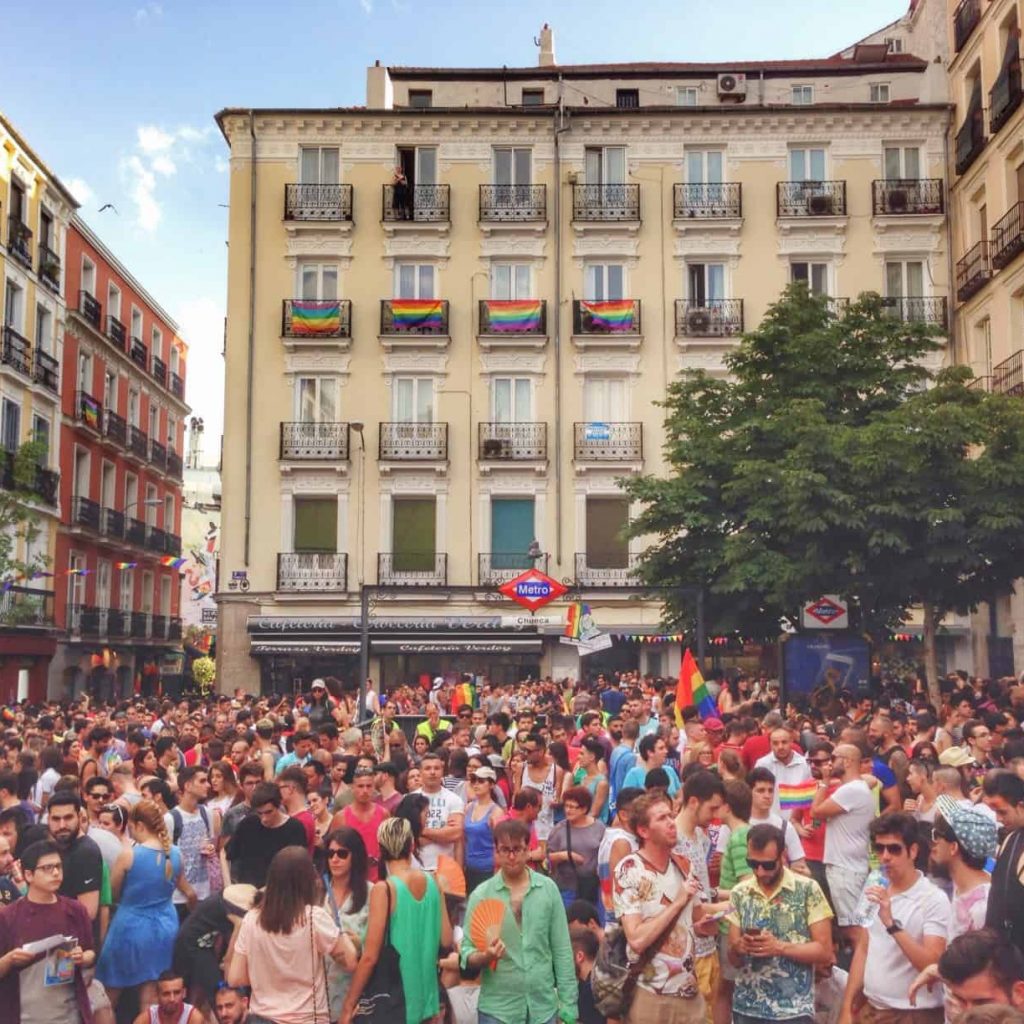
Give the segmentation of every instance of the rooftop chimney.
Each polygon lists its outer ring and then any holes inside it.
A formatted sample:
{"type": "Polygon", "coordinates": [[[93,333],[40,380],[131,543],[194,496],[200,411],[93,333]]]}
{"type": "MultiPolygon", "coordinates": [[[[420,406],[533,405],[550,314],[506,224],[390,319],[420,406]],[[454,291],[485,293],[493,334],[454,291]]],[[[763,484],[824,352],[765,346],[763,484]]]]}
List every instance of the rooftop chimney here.
{"type": "Polygon", "coordinates": [[[552,66],[556,64],[554,49],[554,38],[553,31],[546,22],[540,32],[539,40],[537,40],[539,47],[539,55],[538,62],[539,66],[552,66]]]}

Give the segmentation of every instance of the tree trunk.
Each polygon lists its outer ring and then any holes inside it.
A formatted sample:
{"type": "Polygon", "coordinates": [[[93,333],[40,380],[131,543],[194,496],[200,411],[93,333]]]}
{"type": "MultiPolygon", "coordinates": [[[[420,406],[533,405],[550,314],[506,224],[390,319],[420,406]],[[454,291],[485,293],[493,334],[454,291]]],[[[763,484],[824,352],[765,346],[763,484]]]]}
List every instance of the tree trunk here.
{"type": "Polygon", "coordinates": [[[923,603],[923,630],[924,652],[926,683],[929,700],[936,712],[940,711],[942,705],[937,666],[936,636],[938,624],[938,615],[933,605],[929,603],[923,603]]]}

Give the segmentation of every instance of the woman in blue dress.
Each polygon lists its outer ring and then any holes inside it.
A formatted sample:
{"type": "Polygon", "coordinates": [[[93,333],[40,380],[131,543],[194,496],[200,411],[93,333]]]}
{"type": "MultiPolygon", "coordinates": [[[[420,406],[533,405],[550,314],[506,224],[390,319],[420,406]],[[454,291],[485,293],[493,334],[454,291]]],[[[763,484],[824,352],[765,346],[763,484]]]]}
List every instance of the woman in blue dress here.
{"type": "Polygon", "coordinates": [[[195,894],[183,875],[181,853],[172,844],[159,808],[153,801],[143,799],[130,811],[130,826],[136,845],[123,851],[114,864],[111,879],[112,892],[118,906],[96,967],[96,976],[105,987],[114,1007],[122,989],[140,986],[140,1006],[146,1006],[156,1002],[156,980],[161,972],[171,967],[175,938],[180,924],[171,899],[176,887],[184,893],[190,907],[195,904],[195,894]]]}

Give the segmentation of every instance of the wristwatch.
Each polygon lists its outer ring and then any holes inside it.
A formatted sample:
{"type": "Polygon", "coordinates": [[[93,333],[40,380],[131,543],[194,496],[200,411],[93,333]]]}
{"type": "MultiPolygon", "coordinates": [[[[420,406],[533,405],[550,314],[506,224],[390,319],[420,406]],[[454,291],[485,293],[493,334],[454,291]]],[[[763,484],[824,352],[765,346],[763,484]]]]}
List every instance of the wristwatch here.
{"type": "Polygon", "coordinates": [[[903,926],[898,920],[894,919],[891,925],[886,928],[887,934],[893,935],[898,932],[903,930],[903,926]]]}

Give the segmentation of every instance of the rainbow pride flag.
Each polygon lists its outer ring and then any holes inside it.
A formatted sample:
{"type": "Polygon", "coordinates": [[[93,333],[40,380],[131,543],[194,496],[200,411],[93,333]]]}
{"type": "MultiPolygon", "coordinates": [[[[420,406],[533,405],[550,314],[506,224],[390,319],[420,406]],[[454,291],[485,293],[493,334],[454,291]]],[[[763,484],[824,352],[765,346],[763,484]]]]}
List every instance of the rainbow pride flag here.
{"type": "Polygon", "coordinates": [[[82,421],[89,427],[98,431],[100,428],[101,407],[98,401],[83,392],[80,396],[82,421]]]}
{"type": "Polygon", "coordinates": [[[335,301],[292,299],[291,304],[291,333],[295,336],[329,336],[339,334],[341,325],[340,302],[335,301]]]}
{"type": "Polygon", "coordinates": [[[780,808],[786,810],[796,810],[808,808],[812,805],[818,784],[816,780],[810,779],[797,784],[778,784],[778,796],[780,808]]]}
{"type": "Polygon", "coordinates": [[[717,709],[691,651],[687,647],[682,660],[674,707],[676,720],[679,729],[683,728],[682,710],[689,706],[695,706],[698,710],[701,720],[715,716],[717,709]]]}
{"type": "Polygon", "coordinates": [[[637,329],[634,320],[634,300],[580,300],[581,315],[589,315],[592,328],[613,333],[630,333],[637,329]]]}
{"type": "Polygon", "coordinates": [[[393,328],[397,331],[439,331],[444,327],[443,301],[431,299],[394,299],[390,302],[393,328]]]}
{"type": "Polygon", "coordinates": [[[133,569],[137,567],[138,562],[116,562],[114,567],[120,570],[125,569],[133,569]]]}
{"type": "Polygon", "coordinates": [[[541,300],[488,300],[486,304],[490,329],[498,333],[538,333],[541,327],[542,307],[541,300]]]}
{"type": "Polygon", "coordinates": [[[178,569],[182,568],[186,563],[187,559],[183,557],[164,556],[159,559],[159,564],[163,566],[178,569]]]}

